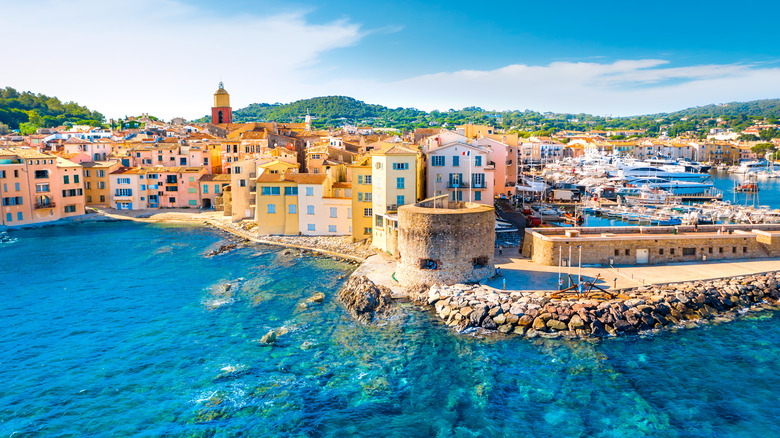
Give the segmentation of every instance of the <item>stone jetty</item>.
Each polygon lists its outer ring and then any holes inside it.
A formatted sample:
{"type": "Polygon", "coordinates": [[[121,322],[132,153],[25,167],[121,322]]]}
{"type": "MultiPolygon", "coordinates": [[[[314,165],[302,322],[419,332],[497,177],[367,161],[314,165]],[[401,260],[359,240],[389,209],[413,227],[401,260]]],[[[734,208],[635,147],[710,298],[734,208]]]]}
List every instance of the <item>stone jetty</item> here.
{"type": "Polygon", "coordinates": [[[744,309],[777,306],[780,301],[779,272],[768,273],[731,278],[642,287],[618,291],[619,295],[614,299],[602,300],[579,298],[553,299],[548,291],[502,291],[479,285],[432,286],[427,292],[420,291],[410,297],[417,303],[432,306],[440,319],[460,331],[476,328],[528,336],[577,336],[581,337],[637,334],[641,332],[676,326],[690,326],[712,319],[731,319],[744,309]]]}

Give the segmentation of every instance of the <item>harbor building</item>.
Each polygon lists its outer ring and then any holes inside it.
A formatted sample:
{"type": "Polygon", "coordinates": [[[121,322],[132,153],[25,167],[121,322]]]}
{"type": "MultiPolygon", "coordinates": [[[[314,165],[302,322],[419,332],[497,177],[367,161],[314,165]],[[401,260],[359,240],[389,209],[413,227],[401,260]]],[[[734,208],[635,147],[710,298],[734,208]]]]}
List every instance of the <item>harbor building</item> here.
{"type": "Polygon", "coordinates": [[[492,205],[494,201],[494,175],[495,167],[490,163],[489,156],[490,150],[465,143],[455,142],[430,150],[428,154],[427,167],[427,188],[428,198],[446,194],[449,200],[461,202],[466,201],[488,205],[492,205]]]}

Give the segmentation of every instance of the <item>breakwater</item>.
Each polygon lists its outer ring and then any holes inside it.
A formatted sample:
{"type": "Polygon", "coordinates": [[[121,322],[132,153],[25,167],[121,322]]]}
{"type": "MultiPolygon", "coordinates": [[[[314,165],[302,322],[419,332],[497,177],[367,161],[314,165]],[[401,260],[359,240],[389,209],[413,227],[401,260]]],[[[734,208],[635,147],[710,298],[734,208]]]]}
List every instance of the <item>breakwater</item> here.
{"type": "Polygon", "coordinates": [[[780,301],[779,272],[729,278],[642,287],[620,291],[616,298],[605,300],[578,298],[554,299],[545,291],[500,291],[486,286],[474,285],[435,286],[411,297],[420,304],[432,305],[438,317],[459,331],[476,328],[528,336],[557,336],[600,337],[612,335],[625,335],[677,326],[690,326],[713,319],[724,320],[733,319],[740,311],[759,306],[777,306],[780,301]]]}

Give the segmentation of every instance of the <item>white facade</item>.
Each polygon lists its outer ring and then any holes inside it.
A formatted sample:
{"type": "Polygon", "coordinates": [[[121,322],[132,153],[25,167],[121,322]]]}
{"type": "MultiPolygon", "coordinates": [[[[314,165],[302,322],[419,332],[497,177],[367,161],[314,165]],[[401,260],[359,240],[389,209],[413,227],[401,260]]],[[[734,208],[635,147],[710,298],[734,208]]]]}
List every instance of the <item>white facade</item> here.
{"type": "Polygon", "coordinates": [[[444,194],[448,195],[450,201],[469,201],[493,206],[494,198],[494,174],[495,168],[489,164],[489,150],[481,148],[464,143],[456,142],[434,149],[428,153],[427,166],[427,198],[444,194]],[[468,157],[463,153],[468,152],[468,157]]]}
{"type": "Polygon", "coordinates": [[[351,198],[329,197],[327,191],[327,180],[321,184],[298,184],[298,208],[299,232],[303,235],[315,236],[320,235],[349,235],[351,231],[351,198]]]}

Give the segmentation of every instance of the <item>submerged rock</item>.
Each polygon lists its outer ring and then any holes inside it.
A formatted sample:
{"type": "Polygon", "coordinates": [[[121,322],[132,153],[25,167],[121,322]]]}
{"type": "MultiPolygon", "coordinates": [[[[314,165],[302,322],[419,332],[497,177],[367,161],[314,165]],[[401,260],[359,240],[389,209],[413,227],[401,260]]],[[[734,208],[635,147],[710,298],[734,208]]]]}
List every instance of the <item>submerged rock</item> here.
{"type": "Polygon", "coordinates": [[[261,337],[260,342],[262,344],[268,345],[275,344],[277,339],[277,335],[275,331],[271,329],[268,333],[261,337]]]}

